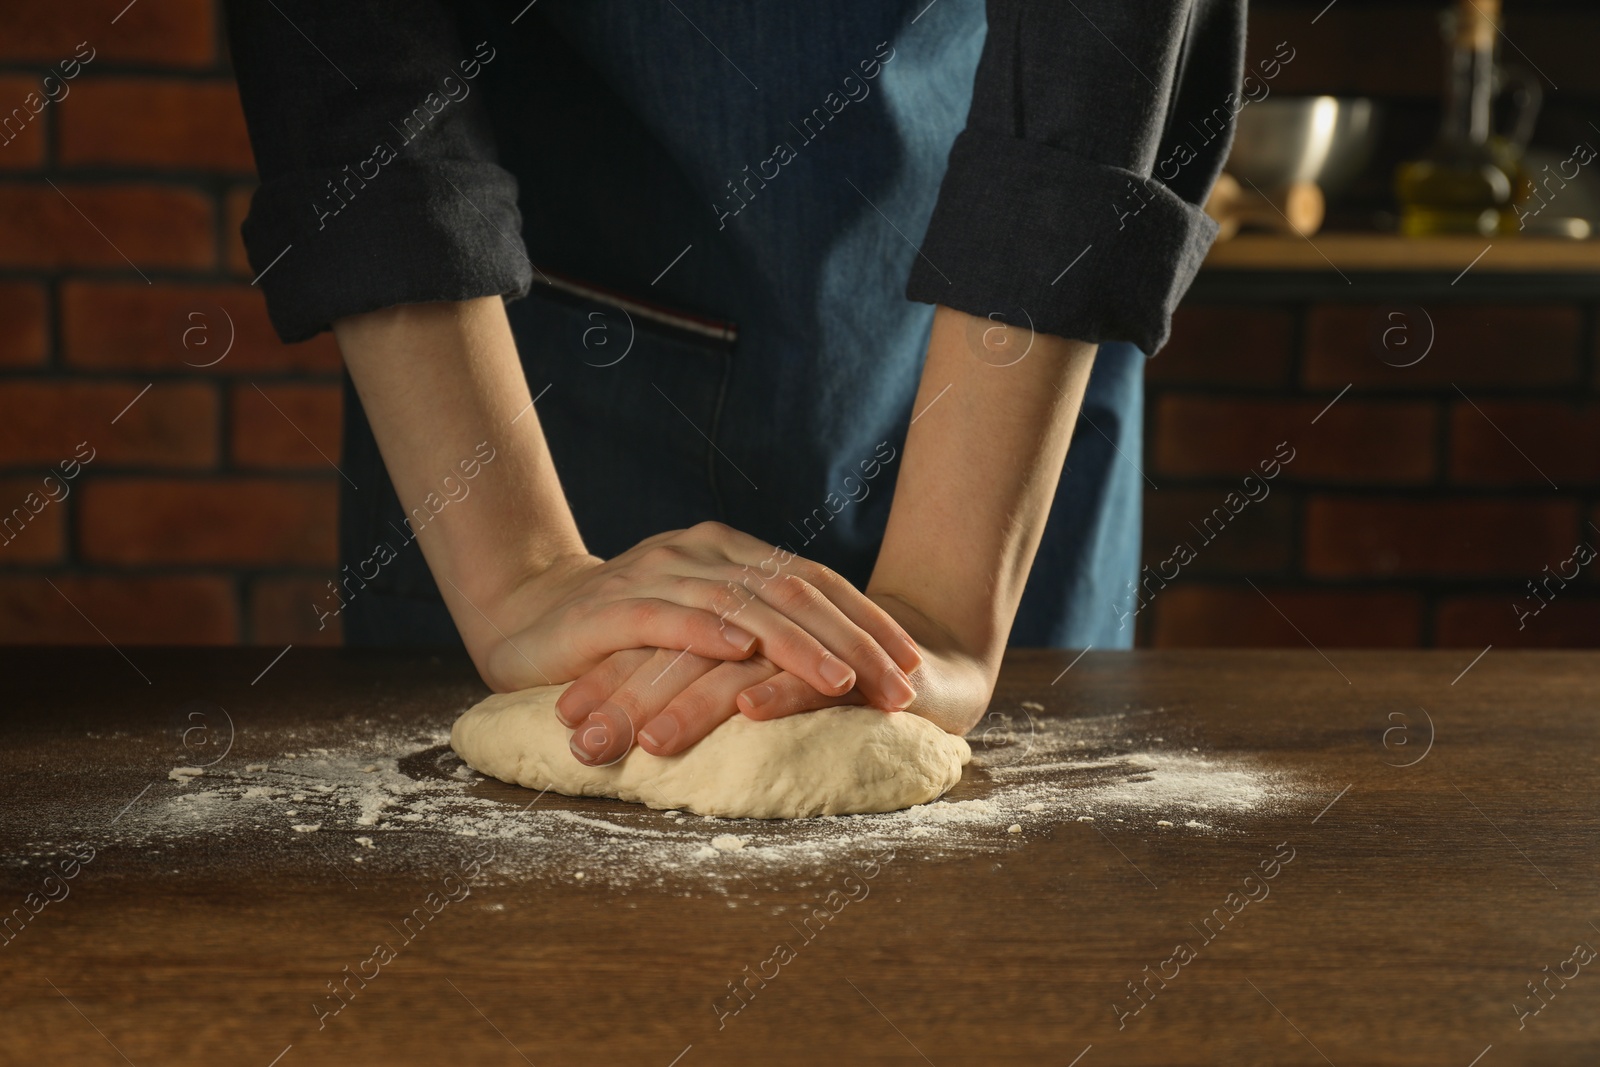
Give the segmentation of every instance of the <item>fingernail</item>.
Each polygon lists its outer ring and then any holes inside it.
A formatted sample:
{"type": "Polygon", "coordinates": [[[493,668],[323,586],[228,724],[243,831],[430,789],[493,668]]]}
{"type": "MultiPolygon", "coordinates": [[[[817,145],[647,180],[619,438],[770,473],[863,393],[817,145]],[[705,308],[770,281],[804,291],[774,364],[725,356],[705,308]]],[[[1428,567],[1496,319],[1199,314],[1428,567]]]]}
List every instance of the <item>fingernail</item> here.
{"type": "Polygon", "coordinates": [[[774,687],[764,684],[755,686],[741,694],[746,710],[752,712],[759,711],[776,697],[774,687]]]}
{"type": "Polygon", "coordinates": [[[886,676],[883,686],[885,696],[892,709],[902,710],[909,706],[915,699],[916,693],[909,680],[904,675],[897,672],[891,672],[886,676]]]}
{"type": "Polygon", "coordinates": [[[556,707],[558,716],[568,727],[575,727],[585,719],[599,704],[599,700],[595,698],[585,698],[579,697],[565,702],[558,700],[556,707]]]}
{"type": "Polygon", "coordinates": [[[914,642],[906,635],[901,634],[899,639],[900,649],[891,656],[903,671],[908,673],[917,669],[922,663],[922,657],[914,642]]]}
{"type": "Polygon", "coordinates": [[[828,684],[835,690],[846,690],[853,684],[854,674],[846,664],[829,654],[825,654],[819,668],[819,673],[828,684]]]}
{"type": "Polygon", "coordinates": [[[618,708],[603,708],[590,714],[575,731],[570,743],[571,750],[580,761],[592,766],[604,765],[625,754],[631,744],[631,720],[618,708]]]}
{"type": "Polygon", "coordinates": [[[756,640],[756,636],[732,624],[723,623],[722,634],[725,640],[739,650],[746,652],[752,648],[756,640]]]}
{"type": "Polygon", "coordinates": [[[640,734],[642,740],[659,749],[665,749],[680,734],[680,725],[676,715],[669,711],[658,715],[645,726],[640,734]]]}

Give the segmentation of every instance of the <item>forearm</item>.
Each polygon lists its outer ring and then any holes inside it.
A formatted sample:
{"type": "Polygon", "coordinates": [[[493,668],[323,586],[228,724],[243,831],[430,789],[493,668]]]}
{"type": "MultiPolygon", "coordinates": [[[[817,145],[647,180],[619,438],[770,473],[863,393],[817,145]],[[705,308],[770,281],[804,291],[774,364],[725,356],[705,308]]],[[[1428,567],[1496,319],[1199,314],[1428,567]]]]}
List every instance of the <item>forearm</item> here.
{"type": "Polygon", "coordinates": [[[522,581],[560,557],[585,551],[561,488],[522,370],[500,296],[458,302],[401,305],[336,321],[334,330],[399,498],[417,532],[416,537],[468,649],[479,660],[500,638],[485,616],[522,581]]]}
{"type": "Polygon", "coordinates": [[[867,591],[904,600],[946,630],[961,649],[997,669],[1048,516],[1096,352],[1096,345],[999,325],[941,306],[937,312],[883,545],[867,591]]]}

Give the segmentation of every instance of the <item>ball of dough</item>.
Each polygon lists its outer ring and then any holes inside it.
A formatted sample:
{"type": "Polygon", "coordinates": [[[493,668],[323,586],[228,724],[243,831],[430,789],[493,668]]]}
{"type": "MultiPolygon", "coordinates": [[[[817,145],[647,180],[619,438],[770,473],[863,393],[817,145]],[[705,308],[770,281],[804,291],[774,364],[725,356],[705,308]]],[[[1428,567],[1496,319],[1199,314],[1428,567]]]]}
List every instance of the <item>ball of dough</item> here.
{"type": "Polygon", "coordinates": [[[621,760],[606,767],[586,767],[568,749],[572,731],[558,720],[553,704],[566,686],[549,686],[490,696],[460,716],[452,728],[451,747],[475,770],[509,783],[576,796],[599,796],[639,802],[658,809],[678,809],[725,817],[780,818],[895,811],[938,798],[958,781],[971,753],[966,741],[909,712],[887,713],[870,707],[838,707],[760,722],[737,713],[685,753],[660,758],[636,746],[621,760]]]}

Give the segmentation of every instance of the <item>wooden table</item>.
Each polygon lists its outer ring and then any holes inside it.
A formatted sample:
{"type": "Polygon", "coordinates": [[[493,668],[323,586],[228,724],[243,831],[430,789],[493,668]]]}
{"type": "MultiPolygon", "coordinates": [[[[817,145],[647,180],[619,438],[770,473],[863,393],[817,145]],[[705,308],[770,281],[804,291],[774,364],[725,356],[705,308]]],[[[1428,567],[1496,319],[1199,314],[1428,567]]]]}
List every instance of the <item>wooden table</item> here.
{"type": "MultiPolygon", "coordinates": [[[[768,879],[742,901],[688,887],[615,891],[582,882],[487,877],[319,1031],[311,1002],[323,985],[369,953],[374,930],[411,908],[436,877],[366,868],[354,877],[316,860],[296,834],[196,833],[156,852],[116,848],[116,832],[166,788],[195,699],[226,709],[236,731],[222,766],[244,764],[273,730],[361,731],[408,722],[436,730],[483,691],[463,658],[295,648],[268,669],[270,650],[5,650],[2,906],[18,908],[46,874],[37,843],[74,839],[96,848],[69,888],[0,945],[0,1062],[88,1064],[678,1064],[1262,1064],[1593,1064],[1600,1061],[1600,976],[1572,961],[1575,944],[1600,945],[1600,719],[1594,711],[1600,655],[1556,652],[1330,652],[1090,653],[1063,675],[1071,653],[1020,653],[1009,660],[996,706],[1037,699],[1053,717],[1126,706],[1150,711],[1170,736],[1295,777],[1302,799],[1255,813],[1226,835],[1155,832],[1147,826],[1068,821],[1013,836],[998,853],[932,860],[904,848],[878,873],[871,896],[848,908],[720,1031],[712,1002],[777,939],[776,907],[811,903],[820,888],[768,879]],[[1294,852],[1262,899],[1208,944],[1192,928],[1283,843],[1294,852]],[[1118,1028],[1147,965],[1173,977],[1118,1028]],[[1563,969],[1574,977],[1535,1002],[1527,986],[1563,969]],[[1193,960],[1168,962],[1183,941],[1202,946],[1193,960]],[[1520,1022],[1514,1004],[1545,1006],[1520,1022]]],[[[475,786],[520,805],[525,792],[488,781],[475,786]]],[[[623,810],[605,801],[565,801],[594,815],[623,810]]],[[[326,848],[355,834],[334,828],[318,836],[326,848]]]]}
{"type": "Polygon", "coordinates": [[[1392,234],[1329,231],[1307,238],[1291,235],[1245,234],[1213,245],[1206,259],[1206,267],[1219,270],[1364,271],[1442,271],[1454,275],[1470,266],[1485,272],[1579,273],[1592,275],[1600,271],[1600,241],[1533,237],[1494,238],[1473,236],[1404,237],[1392,234]]]}

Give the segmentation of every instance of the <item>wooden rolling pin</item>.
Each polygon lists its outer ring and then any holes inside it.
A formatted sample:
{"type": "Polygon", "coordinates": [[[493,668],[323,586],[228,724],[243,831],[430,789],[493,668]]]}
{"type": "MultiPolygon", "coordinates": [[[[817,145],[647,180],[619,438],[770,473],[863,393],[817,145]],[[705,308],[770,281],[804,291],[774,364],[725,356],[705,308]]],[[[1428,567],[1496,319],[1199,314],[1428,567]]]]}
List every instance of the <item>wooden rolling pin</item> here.
{"type": "Polygon", "coordinates": [[[1262,190],[1243,186],[1231,174],[1221,173],[1205,206],[1205,210],[1220,226],[1218,240],[1230,240],[1241,228],[1262,229],[1274,232],[1310,236],[1319,230],[1324,217],[1325,201],[1320,187],[1315,182],[1299,181],[1285,186],[1262,190]]]}

